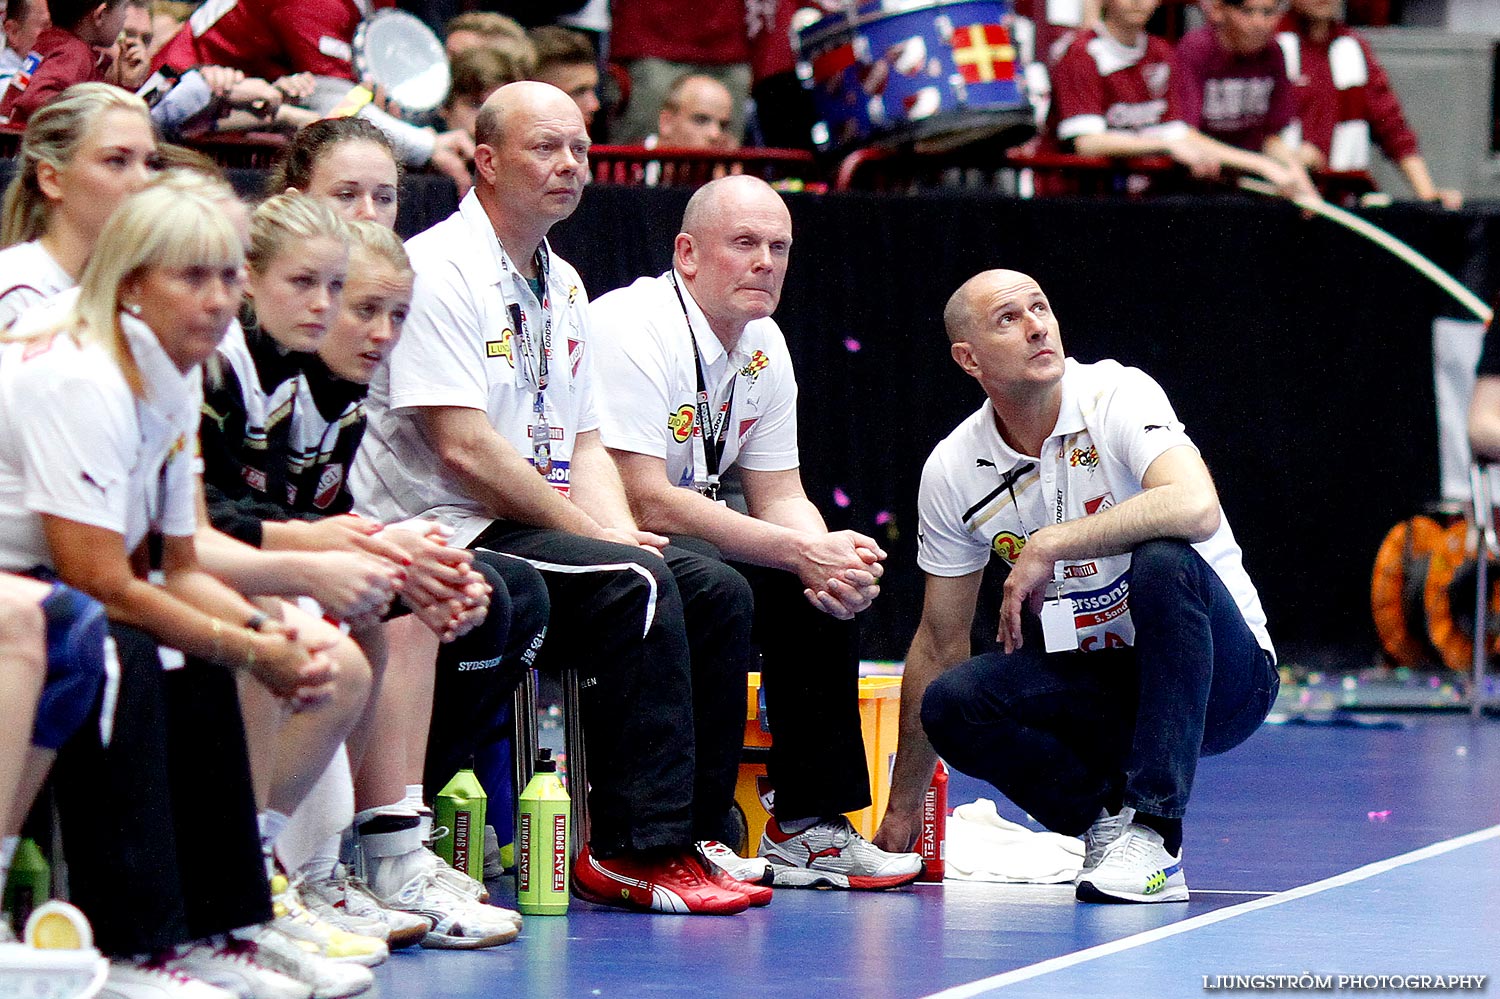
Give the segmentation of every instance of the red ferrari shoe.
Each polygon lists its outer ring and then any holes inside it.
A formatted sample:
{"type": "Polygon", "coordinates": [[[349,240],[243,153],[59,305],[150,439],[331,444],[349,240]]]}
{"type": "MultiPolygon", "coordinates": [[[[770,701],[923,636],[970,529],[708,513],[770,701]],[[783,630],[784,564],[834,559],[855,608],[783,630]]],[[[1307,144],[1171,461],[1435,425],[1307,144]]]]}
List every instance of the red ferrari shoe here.
{"type": "Polygon", "coordinates": [[[705,869],[694,848],[688,847],[672,852],[640,853],[604,859],[595,858],[585,845],[573,866],[573,892],[580,898],[598,904],[639,911],[688,914],[731,915],[744,911],[751,903],[745,894],[717,885],[705,869]]]}

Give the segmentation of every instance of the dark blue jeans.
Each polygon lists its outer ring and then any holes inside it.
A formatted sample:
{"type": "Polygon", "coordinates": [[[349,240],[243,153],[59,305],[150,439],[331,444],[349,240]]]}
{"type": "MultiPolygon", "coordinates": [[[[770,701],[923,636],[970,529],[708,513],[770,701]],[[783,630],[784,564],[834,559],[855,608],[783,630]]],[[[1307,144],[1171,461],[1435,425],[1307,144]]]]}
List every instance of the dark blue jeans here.
{"type": "Polygon", "coordinates": [[[995,651],[970,659],[931,683],[922,703],[922,723],[931,743],[951,766],[989,782],[1048,828],[1070,836],[1083,833],[1106,804],[1122,803],[1154,816],[1179,819],[1185,812],[1199,757],[1223,753],[1247,739],[1266,718],[1280,684],[1271,656],[1261,648],[1214,570],[1186,542],[1154,539],[1133,551],[1129,603],[1137,637],[1135,647],[1083,653],[1045,653],[1038,623],[1028,613],[1022,648],[1009,655],[995,651]]]}

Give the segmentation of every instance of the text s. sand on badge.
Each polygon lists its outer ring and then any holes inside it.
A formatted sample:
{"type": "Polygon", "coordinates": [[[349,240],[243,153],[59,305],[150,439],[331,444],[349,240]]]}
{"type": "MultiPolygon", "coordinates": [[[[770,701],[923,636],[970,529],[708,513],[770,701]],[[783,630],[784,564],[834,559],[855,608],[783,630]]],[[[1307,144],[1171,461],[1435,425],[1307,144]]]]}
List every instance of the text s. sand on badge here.
{"type": "Polygon", "coordinates": [[[1048,653],[1076,651],[1079,646],[1072,599],[1061,594],[1061,583],[1054,581],[1048,583],[1040,613],[1045,649],[1048,653]]]}

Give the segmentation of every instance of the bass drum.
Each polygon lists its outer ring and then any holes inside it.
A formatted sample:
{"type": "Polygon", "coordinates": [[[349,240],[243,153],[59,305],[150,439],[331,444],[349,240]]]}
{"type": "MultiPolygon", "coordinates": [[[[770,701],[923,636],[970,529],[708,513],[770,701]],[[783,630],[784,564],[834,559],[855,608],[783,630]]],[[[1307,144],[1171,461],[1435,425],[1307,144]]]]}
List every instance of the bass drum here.
{"type": "Polygon", "coordinates": [[[821,150],[842,151],[872,145],[948,148],[989,139],[1006,147],[1026,141],[1035,131],[1035,121],[1024,83],[1024,67],[1016,44],[1011,0],[872,0],[855,7],[853,1],[841,13],[799,12],[792,31],[799,78],[812,92],[821,119],[812,136],[821,150]]]}

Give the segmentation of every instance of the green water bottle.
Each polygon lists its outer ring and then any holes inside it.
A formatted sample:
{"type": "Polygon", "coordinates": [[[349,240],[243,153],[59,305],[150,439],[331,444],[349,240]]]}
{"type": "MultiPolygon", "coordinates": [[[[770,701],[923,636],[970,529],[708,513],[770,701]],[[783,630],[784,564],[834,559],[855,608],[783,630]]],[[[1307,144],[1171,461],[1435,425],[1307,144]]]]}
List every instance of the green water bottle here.
{"type": "Polygon", "coordinates": [[[3,895],[3,906],[10,919],[12,927],[19,933],[32,911],[50,898],[51,867],[33,839],[25,838],[20,840],[14,855],[3,895]]]}
{"type": "Polygon", "coordinates": [[[487,797],[471,766],[458,771],[439,793],[434,802],[434,823],[439,832],[433,846],[434,851],[451,866],[465,873],[478,882],[483,883],[484,847],[487,797]]]}
{"type": "Polygon", "coordinates": [[[549,749],[539,749],[534,774],[521,794],[518,804],[518,825],[516,842],[518,910],[525,915],[563,915],[569,907],[571,816],[570,798],[562,784],[549,749]]]}

